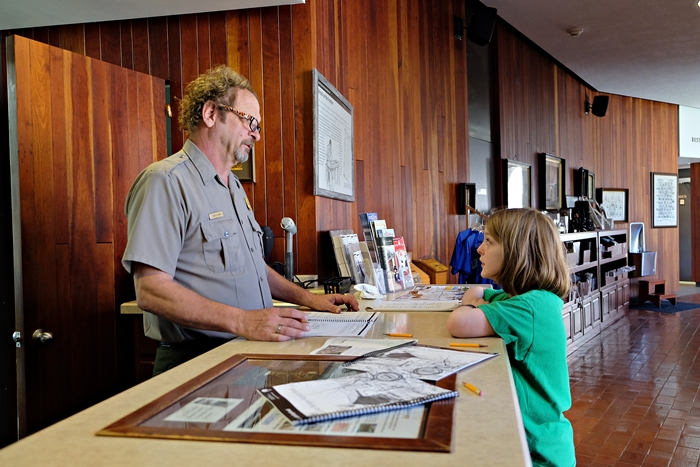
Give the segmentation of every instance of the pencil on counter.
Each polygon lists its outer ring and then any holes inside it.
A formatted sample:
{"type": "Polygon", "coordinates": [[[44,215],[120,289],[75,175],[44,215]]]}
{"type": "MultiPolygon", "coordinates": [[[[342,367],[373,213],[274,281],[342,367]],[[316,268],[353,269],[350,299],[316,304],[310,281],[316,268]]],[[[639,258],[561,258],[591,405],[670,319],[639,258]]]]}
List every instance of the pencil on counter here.
{"type": "Polygon", "coordinates": [[[463,382],[464,386],[476,394],[480,396],[482,395],[482,391],[476,387],[471,384],[467,382],[463,382]]]}
{"type": "Polygon", "coordinates": [[[407,333],[384,333],[384,335],[391,337],[413,337],[413,334],[407,333]]]}
{"type": "Polygon", "coordinates": [[[450,343],[449,345],[453,347],[468,347],[473,348],[488,347],[488,346],[484,344],[472,343],[450,343]]]}

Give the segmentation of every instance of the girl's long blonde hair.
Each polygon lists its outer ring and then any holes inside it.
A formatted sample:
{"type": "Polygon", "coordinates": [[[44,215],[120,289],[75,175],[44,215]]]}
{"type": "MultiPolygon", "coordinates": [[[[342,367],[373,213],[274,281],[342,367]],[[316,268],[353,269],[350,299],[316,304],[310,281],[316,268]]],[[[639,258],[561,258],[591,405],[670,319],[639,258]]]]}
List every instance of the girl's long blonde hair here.
{"type": "Polygon", "coordinates": [[[503,247],[503,267],[494,280],[510,295],[518,295],[533,290],[547,290],[562,298],[568,296],[571,285],[569,269],[566,261],[564,245],[552,220],[537,210],[529,208],[505,209],[490,215],[486,223],[486,231],[503,247]]]}

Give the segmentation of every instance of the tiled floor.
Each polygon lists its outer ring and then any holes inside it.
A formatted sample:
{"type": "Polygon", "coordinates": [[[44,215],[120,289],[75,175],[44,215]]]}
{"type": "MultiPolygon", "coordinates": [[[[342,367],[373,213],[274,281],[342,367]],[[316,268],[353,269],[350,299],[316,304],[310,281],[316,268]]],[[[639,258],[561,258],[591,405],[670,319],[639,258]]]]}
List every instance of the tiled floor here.
{"type": "Polygon", "coordinates": [[[573,424],[578,466],[700,466],[700,331],[700,288],[682,285],[678,293],[679,301],[699,304],[698,309],[671,314],[648,311],[631,310],[626,316],[575,351],[568,357],[573,405],[566,415],[573,424]]]}

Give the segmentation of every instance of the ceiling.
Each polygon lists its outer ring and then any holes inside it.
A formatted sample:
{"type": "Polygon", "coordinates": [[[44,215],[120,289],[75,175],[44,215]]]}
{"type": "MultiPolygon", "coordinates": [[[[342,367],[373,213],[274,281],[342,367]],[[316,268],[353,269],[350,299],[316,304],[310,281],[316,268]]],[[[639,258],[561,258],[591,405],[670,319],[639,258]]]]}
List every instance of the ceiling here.
{"type": "MultiPolygon", "coordinates": [[[[589,0],[481,0],[485,5],[497,8],[498,15],[544,50],[597,91],[681,105],[700,109],[700,8],[697,0],[615,0],[611,1],[589,0]],[[573,28],[582,28],[581,34],[574,37],[566,32],[573,28]]],[[[698,159],[679,158],[679,167],[698,159]]]]}
{"type": "Polygon", "coordinates": [[[0,0],[0,30],[16,29],[32,27],[83,23],[186,14],[200,12],[208,12],[305,3],[306,0],[142,0],[0,0]]]}

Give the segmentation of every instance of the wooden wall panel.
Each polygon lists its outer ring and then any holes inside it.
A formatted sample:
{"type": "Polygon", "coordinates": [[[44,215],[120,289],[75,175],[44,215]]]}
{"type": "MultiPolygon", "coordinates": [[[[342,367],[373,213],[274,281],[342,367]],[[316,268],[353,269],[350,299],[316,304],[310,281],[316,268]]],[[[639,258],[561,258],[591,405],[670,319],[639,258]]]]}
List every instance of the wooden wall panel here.
{"type": "Polygon", "coordinates": [[[312,69],[315,65],[317,52],[316,38],[317,32],[313,26],[315,19],[315,10],[307,5],[295,5],[290,8],[292,20],[292,51],[294,60],[291,92],[293,101],[288,104],[293,106],[294,112],[293,126],[294,130],[294,148],[298,175],[296,180],[298,209],[295,220],[298,227],[296,244],[301,246],[295,250],[295,269],[302,274],[313,273],[320,270],[322,259],[318,255],[320,236],[316,221],[316,213],[319,208],[313,195],[313,128],[312,123],[313,115],[311,103],[312,69]],[[301,248],[303,244],[303,254],[298,254],[301,248]]]}
{"type": "Polygon", "coordinates": [[[434,256],[444,263],[449,261],[457,233],[464,228],[465,219],[455,215],[454,194],[456,182],[467,180],[468,168],[466,89],[466,53],[464,44],[455,40],[446,26],[454,14],[462,14],[462,2],[406,1],[354,2],[316,2],[318,69],[353,104],[355,115],[356,188],[363,187],[354,204],[323,198],[317,198],[317,227],[318,231],[351,227],[356,231],[360,231],[357,213],[376,210],[398,234],[404,236],[415,257],[434,256]]]}
{"type": "Polygon", "coordinates": [[[17,152],[10,155],[19,172],[16,218],[21,220],[17,232],[21,240],[21,269],[15,270],[15,277],[21,277],[21,294],[15,298],[21,305],[17,327],[23,332],[25,364],[20,370],[26,373],[27,417],[20,419],[20,435],[30,433],[123,389],[129,382],[117,378],[119,347],[125,343],[116,336],[116,310],[124,295],[123,284],[129,282],[120,263],[126,232],[125,222],[115,222],[115,212],[123,212],[124,193],[137,173],[155,159],[155,154],[164,152],[165,124],[155,124],[155,111],[162,112],[164,81],[16,36],[17,137],[19,142],[17,152]],[[41,328],[54,334],[54,342],[49,349],[31,342],[32,331],[41,328]],[[114,162],[121,159],[143,161],[128,179],[121,176],[123,168],[114,162]],[[129,135],[137,142],[132,151],[123,151],[122,136],[125,128],[132,130],[129,135]],[[120,87],[130,81],[124,73],[135,75],[135,88],[120,87]],[[113,126],[120,122],[118,116],[134,120],[133,125],[113,126]],[[128,113],[128,103],[138,103],[136,111],[128,113]],[[115,95],[122,106],[117,113],[113,104],[115,95]]]}
{"type": "Polygon", "coordinates": [[[150,61],[149,74],[167,80],[169,76],[169,54],[164,52],[168,50],[168,21],[164,16],[159,18],[152,18],[148,19],[148,43],[150,52],[149,57],[150,61]]]}
{"type": "MultiPolygon", "coordinates": [[[[677,106],[623,96],[611,95],[606,117],[585,116],[583,105],[587,98],[589,102],[600,93],[588,87],[569,74],[505,23],[499,20],[495,40],[498,68],[498,109],[500,158],[511,158],[517,153],[519,160],[532,164],[534,168],[533,200],[537,205],[537,153],[550,152],[566,160],[566,193],[573,194],[573,170],[583,166],[596,174],[596,186],[608,188],[628,188],[630,221],[645,222],[647,250],[659,252],[657,275],[651,278],[658,278],[667,280],[667,290],[676,291],[679,279],[678,228],[651,229],[650,184],[650,172],[677,173],[678,131],[677,106]],[[537,109],[535,114],[530,109],[537,109]]],[[[615,228],[627,228],[628,223],[618,223],[615,228]]]]}
{"type": "Polygon", "coordinates": [[[285,154],[283,150],[283,127],[281,97],[279,18],[278,9],[263,9],[260,15],[260,21],[252,24],[251,34],[259,35],[262,41],[259,53],[254,54],[253,70],[261,69],[252,76],[259,76],[262,80],[261,94],[261,114],[265,126],[259,146],[265,147],[260,153],[270,157],[260,158],[256,161],[261,169],[258,173],[261,177],[256,186],[256,201],[266,198],[271,202],[265,203],[255,203],[256,217],[263,224],[269,224],[276,236],[282,236],[283,232],[278,221],[286,216],[295,219],[295,200],[293,194],[295,187],[294,179],[293,154],[285,154]],[[291,171],[285,170],[287,165],[291,171]]]}
{"type": "Polygon", "coordinates": [[[121,30],[119,21],[112,21],[110,22],[105,22],[100,24],[100,34],[99,38],[100,46],[100,56],[93,56],[93,57],[112,64],[122,66],[122,51],[121,30]]]}
{"type": "Polygon", "coordinates": [[[129,69],[133,69],[133,44],[132,23],[128,20],[120,21],[120,30],[121,52],[121,66],[129,69]]]}
{"type": "Polygon", "coordinates": [[[209,14],[206,13],[196,14],[196,35],[197,51],[199,66],[198,74],[204,73],[204,72],[212,67],[211,60],[211,39],[209,25],[209,14]]]}

